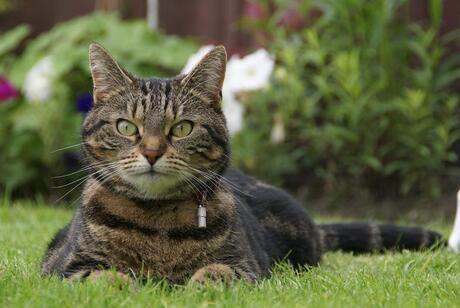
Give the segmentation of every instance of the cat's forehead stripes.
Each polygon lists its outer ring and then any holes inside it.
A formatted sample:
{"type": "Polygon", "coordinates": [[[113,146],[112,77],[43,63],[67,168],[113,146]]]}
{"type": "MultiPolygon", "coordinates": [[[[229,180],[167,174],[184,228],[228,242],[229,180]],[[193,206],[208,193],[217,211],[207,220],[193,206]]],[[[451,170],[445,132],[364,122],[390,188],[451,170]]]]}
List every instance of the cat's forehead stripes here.
{"type": "MultiPolygon", "coordinates": [[[[166,113],[167,112],[171,102],[171,88],[172,88],[170,79],[161,79],[154,78],[150,79],[144,79],[140,80],[140,86],[142,98],[140,104],[142,105],[142,113],[138,112],[142,117],[147,111],[154,110],[160,112],[166,113]]],[[[133,114],[133,117],[139,118],[138,114],[133,114]]],[[[140,102],[132,102],[134,103],[138,103],[140,102]]]]}

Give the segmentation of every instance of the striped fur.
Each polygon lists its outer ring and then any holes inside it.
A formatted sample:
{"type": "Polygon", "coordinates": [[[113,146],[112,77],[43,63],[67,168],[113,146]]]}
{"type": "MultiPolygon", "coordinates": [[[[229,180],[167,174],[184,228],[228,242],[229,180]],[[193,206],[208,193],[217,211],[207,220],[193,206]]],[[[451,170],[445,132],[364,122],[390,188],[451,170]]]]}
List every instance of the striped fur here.
{"type": "Polygon", "coordinates": [[[354,223],[340,224],[329,224],[319,225],[320,235],[323,240],[323,249],[326,251],[332,251],[339,250],[358,253],[375,252],[383,252],[389,250],[394,250],[398,251],[406,249],[411,250],[427,249],[437,243],[445,245],[439,233],[417,227],[406,227],[388,224],[354,223]]]}
{"type": "Polygon", "coordinates": [[[42,264],[42,275],[54,274],[71,279],[100,277],[104,271],[114,268],[123,277],[130,275],[143,278],[166,279],[174,283],[183,283],[190,279],[202,283],[205,279],[224,280],[238,278],[252,280],[270,275],[271,268],[278,260],[287,260],[297,268],[317,265],[326,251],[339,249],[356,252],[379,252],[388,249],[418,249],[432,246],[441,237],[436,233],[420,229],[387,225],[353,224],[315,225],[301,205],[284,191],[260,182],[240,172],[227,168],[229,161],[229,141],[225,120],[220,107],[220,94],[225,73],[226,56],[223,47],[214,48],[188,75],[165,79],[142,79],[133,76],[121,68],[101,46],[93,43],[90,48],[90,63],[94,85],[94,107],[82,125],[83,150],[90,173],[83,192],[82,201],[70,223],[56,234],[49,246],[42,264]],[[191,123],[190,134],[178,137],[171,133],[173,126],[185,120],[191,123]],[[138,128],[136,133],[128,136],[116,130],[119,120],[129,121],[138,128]],[[207,207],[207,228],[197,228],[197,210],[200,203],[207,207]],[[155,158],[147,157],[147,153],[156,153],[155,158]]]}

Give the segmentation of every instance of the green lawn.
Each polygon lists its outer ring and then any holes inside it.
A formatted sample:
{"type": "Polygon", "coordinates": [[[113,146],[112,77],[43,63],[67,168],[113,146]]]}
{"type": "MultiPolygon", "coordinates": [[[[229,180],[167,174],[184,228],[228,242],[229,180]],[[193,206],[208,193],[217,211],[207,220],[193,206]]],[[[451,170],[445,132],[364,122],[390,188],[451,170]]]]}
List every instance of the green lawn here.
{"type": "MultiPolygon", "coordinates": [[[[445,251],[393,254],[355,257],[349,254],[333,253],[326,255],[321,267],[296,275],[286,266],[280,265],[271,279],[261,281],[254,285],[239,282],[227,287],[219,285],[211,287],[171,287],[164,283],[130,286],[117,286],[105,281],[95,283],[67,282],[56,279],[42,279],[39,274],[39,263],[47,242],[55,231],[66,223],[71,215],[71,211],[25,203],[13,205],[0,204],[0,307],[18,307],[29,306],[52,307],[122,306],[131,307],[181,307],[185,306],[254,307],[345,307],[363,306],[368,307],[380,306],[395,307],[429,307],[436,306],[449,307],[460,306],[460,257],[445,251]]],[[[430,225],[447,235],[451,226],[438,220],[430,225]]]]}

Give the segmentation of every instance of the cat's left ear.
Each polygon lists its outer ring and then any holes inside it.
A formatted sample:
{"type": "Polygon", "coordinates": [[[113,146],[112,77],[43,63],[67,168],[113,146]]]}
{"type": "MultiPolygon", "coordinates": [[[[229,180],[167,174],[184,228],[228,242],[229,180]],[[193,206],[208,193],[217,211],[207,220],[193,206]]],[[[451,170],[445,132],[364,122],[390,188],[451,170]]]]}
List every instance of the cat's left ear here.
{"type": "Polygon", "coordinates": [[[225,76],[227,57],[225,47],[221,46],[217,46],[207,53],[197,65],[193,69],[189,74],[185,76],[181,83],[187,90],[192,90],[204,100],[210,103],[220,103],[221,97],[221,92],[225,76]]]}
{"type": "Polygon", "coordinates": [[[92,43],[89,48],[89,52],[90,68],[93,81],[94,101],[96,103],[108,101],[112,96],[130,87],[135,81],[134,77],[124,70],[102,46],[96,43],[92,43]]]}

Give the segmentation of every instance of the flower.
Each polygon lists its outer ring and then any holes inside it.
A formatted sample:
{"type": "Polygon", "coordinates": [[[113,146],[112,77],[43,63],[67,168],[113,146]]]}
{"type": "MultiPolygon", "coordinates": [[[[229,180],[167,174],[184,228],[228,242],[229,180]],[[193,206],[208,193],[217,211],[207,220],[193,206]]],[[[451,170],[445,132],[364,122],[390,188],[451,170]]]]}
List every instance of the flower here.
{"type": "Polygon", "coordinates": [[[80,95],[77,99],[76,104],[77,110],[83,113],[86,113],[90,111],[93,105],[93,98],[91,94],[87,93],[80,95]]]}
{"type": "Polygon", "coordinates": [[[17,97],[19,94],[17,90],[4,76],[0,76],[0,102],[2,101],[6,101],[13,98],[17,97]]]}
{"type": "Polygon", "coordinates": [[[297,9],[291,8],[287,8],[283,13],[279,21],[278,22],[278,26],[285,27],[290,29],[297,30],[302,29],[306,24],[305,17],[304,17],[299,13],[297,9]]]}
{"type": "Polygon", "coordinates": [[[230,135],[233,135],[238,132],[243,128],[243,123],[244,107],[236,98],[235,93],[229,91],[223,90],[223,97],[222,110],[226,119],[227,125],[228,130],[230,135]]]}
{"type": "MultiPolygon", "coordinates": [[[[224,87],[222,92],[223,98],[222,109],[226,119],[229,132],[232,135],[242,129],[244,108],[242,104],[236,99],[236,93],[232,91],[229,91],[229,88],[225,86],[224,82],[224,87]]],[[[212,45],[202,46],[194,55],[190,56],[186,64],[180,73],[186,74],[190,72],[199,62],[214,46],[212,45]]]]}
{"type": "Polygon", "coordinates": [[[281,116],[279,115],[275,115],[274,119],[274,123],[272,127],[271,133],[270,140],[273,144],[278,144],[284,141],[285,139],[285,132],[284,123],[281,116]]]}
{"type": "Polygon", "coordinates": [[[181,72],[182,74],[186,74],[190,72],[199,62],[205,55],[215,47],[214,45],[205,45],[207,46],[202,46],[196,53],[189,57],[189,58],[187,62],[181,72]]]}
{"type": "Polygon", "coordinates": [[[454,252],[460,252],[460,189],[457,193],[457,206],[455,220],[453,229],[448,242],[449,246],[449,249],[454,252]]]}
{"type": "MultiPolygon", "coordinates": [[[[243,118],[245,109],[243,104],[236,98],[240,92],[258,90],[268,85],[274,66],[274,60],[265,49],[260,49],[255,52],[244,57],[233,56],[227,63],[225,80],[222,91],[223,97],[222,109],[227,121],[227,127],[231,136],[241,130],[243,126],[243,118]]],[[[191,56],[182,71],[183,75],[189,73],[195,66],[214,46],[208,45],[200,48],[197,53],[191,56]]]]}
{"type": "Polygon", "coordinates": [[[267,13],[264,7],[258,3],[252,2],[250,2],[245,5],[244,10],[244,14],[249,19],[257,21],[266,19],[268,14],[267,13]]]}
{"type": "Polygon", "coordinates": [[[47,101],[50,97],[52,93],[52,78],[54,70],[51,56],[47,56],[35,64],[29,71],[25,79],[24,85],[24,89],[25,95],[28,101],[35,103],[36,102],[43,102],[47,101]]]}
{"type": "Polygon", "coordinates": [[[240,58],[237,56],[233,56],[229,61],[227,65],[227,71],[224,86],[232,92],[251,91],[261,89],[268,85],[274,66],[274,60],[265,49],[260,49],[255,52],[244,57],[245,58],[240,58]]]}

